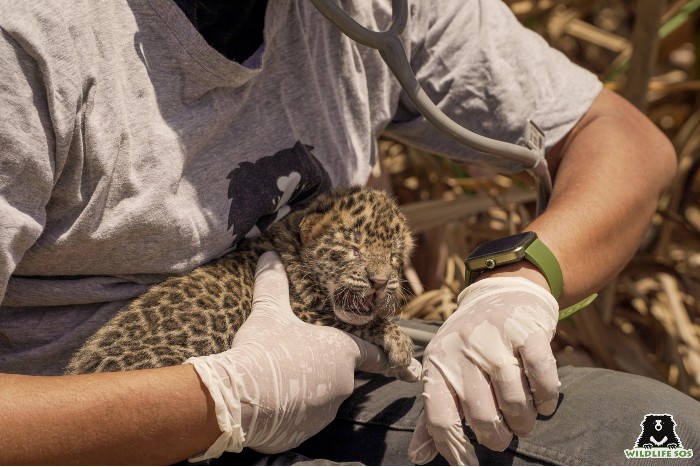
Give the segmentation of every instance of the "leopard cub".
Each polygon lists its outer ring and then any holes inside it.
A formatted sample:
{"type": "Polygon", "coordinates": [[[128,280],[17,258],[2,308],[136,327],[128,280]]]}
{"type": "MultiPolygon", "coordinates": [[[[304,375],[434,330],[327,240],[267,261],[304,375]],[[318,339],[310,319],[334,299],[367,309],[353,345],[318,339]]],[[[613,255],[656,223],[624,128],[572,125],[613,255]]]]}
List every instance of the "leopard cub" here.
{"type": "Polygon", "coordinates": [[[176,276],[152,287],[121,310],[77,351],[67,366],[66,374],[119,371],[167,366],[181,363],[190,357],[218,353],[229,349],[235,334],[251,311],[255,270],[258,258],[266,251],[277,251],[289,277],[291,307],[300,319],[308,323],[333,326],[376,344],[385,350],[392,368],[399,370],[410,366],[413,350],[412,341],[392,319],[404,300],[401,284],[402,265],[411,252],[413,241],[407,222],[392,199],[382,191],[357,186],[335,190],[319,196],[306,209],[292,213],[258,237],[244,242],[237,250],[181,276],[176,276]]]}

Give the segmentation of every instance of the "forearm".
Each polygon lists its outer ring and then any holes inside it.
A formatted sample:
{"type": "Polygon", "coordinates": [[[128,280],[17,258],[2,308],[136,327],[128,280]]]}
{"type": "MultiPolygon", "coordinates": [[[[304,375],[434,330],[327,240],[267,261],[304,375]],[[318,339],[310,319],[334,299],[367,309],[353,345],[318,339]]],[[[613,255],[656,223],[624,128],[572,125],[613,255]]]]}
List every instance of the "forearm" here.
{"type": "Polygon", "coordinates": [[[211,400],[191,365],[182,365],[162,369],[61,377],[38,377],[0,374],[0,464],[58,464],[69,463],[92,464],[171,464],[207,449],[220,434],[211,400]]]}
{"type": "MultiPolygon", "coordinates": [[[[672,178],[675,168],[675,155],[671,145],[658,129],[631,105],[609,91],[605,91],[569,135],[547,156],[551,170],[555,173],[553,192],[548,209],[526,228],[534,231],[553,252],[561,265],[564,278],[564,294],[560,302],[563,307],[572,304],[608,283],[624,266],[636,251],[654,213],[659,196],[672,178]]],[[[532,275],[532,271],[522,269],[511,274],[532,275]]]]}

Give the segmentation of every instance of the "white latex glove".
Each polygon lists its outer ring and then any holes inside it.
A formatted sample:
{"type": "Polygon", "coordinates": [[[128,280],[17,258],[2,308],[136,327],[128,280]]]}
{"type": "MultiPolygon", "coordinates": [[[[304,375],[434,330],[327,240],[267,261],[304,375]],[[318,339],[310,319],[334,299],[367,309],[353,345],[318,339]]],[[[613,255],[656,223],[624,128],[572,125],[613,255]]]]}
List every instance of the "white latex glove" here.
{"type": "Polygon", "coordinates": [[[458,309],[441,327],[426,349],[423,360],[424,408],[409,448],[409,457],[417,464],[427,463],[440,452],[451,465],[478,464],[473,447],[462,431],[462,420],[466,421],[481,444],[494,451],[502,451],[509,445],[513,434],[524,436],[533,430],[537,412],[549,416],[556,408],[560,386],[555,362],[550,345],[557,324],[559,307],[553,296],[542,287],[524,278],[500,277],[483,279],[466,288],[458,298],[458,309]]]}
{"type": "MultiPolygon", "coordinates": [[[[190,460],[197,461],[218,457],[225,451],[239,453],[245,446],[264,453],[278,453],[294,448],[329,424],[334,418],[340,405],[353,391],[355,370],[382,373],[390,373],[385,354],[376,346],[335,328],[305,324],[294,315],[290,306],[287,276],[277,254],[268,252],[262,255],[257,265],[252,312],[234,338],[232,349],[219,354],[189,359],[185,362],[193,365],[214,400],[217,419],[222,434],[205,453],[190,460]]],[[[420,365],[416,360],[411,369],[414,381],[420,376],[420,365]]]]}

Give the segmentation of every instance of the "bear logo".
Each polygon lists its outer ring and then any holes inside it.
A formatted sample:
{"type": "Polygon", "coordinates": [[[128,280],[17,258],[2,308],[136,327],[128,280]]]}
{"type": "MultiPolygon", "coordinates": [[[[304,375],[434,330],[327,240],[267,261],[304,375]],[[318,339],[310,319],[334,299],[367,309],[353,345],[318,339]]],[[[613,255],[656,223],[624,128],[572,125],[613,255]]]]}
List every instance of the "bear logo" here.
{"type": "Polygon", "coordinates": [[[675,428],[676,424],[671,414],[646,414],[644,419],[640,424],[642,431],[635,443],[635,448],[643,448],[647,449],[658,448],[668,448],[673,449],[682,448],[682,444],[676,433],[675,428]]]}

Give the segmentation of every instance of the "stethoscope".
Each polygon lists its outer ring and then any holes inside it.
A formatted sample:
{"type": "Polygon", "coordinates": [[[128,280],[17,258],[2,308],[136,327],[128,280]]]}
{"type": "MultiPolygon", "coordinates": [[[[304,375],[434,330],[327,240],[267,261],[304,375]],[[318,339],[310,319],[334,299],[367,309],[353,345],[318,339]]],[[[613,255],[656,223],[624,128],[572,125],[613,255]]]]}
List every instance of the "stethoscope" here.
{"type": "Polygon", "coordinates": [[[532,121],[527,122],[525,137],[527,147],[488,138],[475,133],[458,124],[440,110],[427,95],[417,80],[411,68],[404,48],[399,36],[405,28],[408,18],[407,0],[392,0],[392,23],[386,31],[372,31],[359,24],[332,0],[311,0],[320,13],[332,22],[345,34],[358,43],[378,50],[381,56],[416,108],[429,122],[442,132],[468,148],[485,154],[504,158],[517,163],[535,179],[538,192],[536,214],[541,214],[547,206],[552,188],[552,184],[544,154],[544,134],[532,121]]]}

